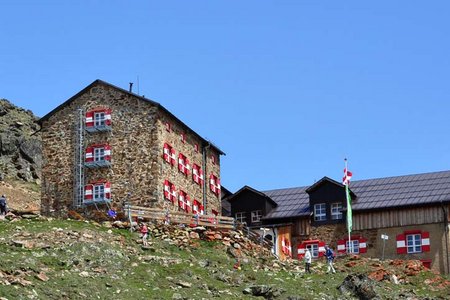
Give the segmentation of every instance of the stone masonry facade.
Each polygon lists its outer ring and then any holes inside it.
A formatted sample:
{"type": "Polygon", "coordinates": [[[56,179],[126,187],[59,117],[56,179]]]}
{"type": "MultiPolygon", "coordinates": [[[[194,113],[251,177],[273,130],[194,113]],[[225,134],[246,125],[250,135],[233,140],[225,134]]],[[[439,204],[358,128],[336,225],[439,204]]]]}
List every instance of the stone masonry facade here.
{"type": "Polygon", "coordinates": [[[96,81],[62,105],[41,122],[43,147],[42,194],[42,212],[46,214],[65,215],[68,210],[74,209],[74,183],[76,140],[76,125],[79,121],[79,108],[83,109],[83,116],[88,111],[100,108],[111,109],[111,131],[89,133],[83,131],[84,141],[83,149],[93,144],[109,144],[111,151],[110,167],[84,169],[84,183],[106,180],[111,183],[111,206],[120,210],[125,200],[133,205],[162,208],[167,207],[173,210],[179,210],[178,201],[169,201],[164,198],[164,181],[169,180],[176,188],[177,192],[183,190],[192,200],[196,199],[201,203],[205,202],[205,214],[209,214],[214,210],[221,213],[220,193],[216,194],[211,191],[209,184],[210,173],[220,179],[220,150],[212,146],[158,104],[102,82],[96,81]],[[192,180],[192,168],[188,176],[178,170],[178,161],[174,166],[166,162],[163,157],[164,144],[168,143],[175,149],[176,159],[180,152],[188,158],[191,166],[195,163],[203,168],[205,188],[192,180]]]}

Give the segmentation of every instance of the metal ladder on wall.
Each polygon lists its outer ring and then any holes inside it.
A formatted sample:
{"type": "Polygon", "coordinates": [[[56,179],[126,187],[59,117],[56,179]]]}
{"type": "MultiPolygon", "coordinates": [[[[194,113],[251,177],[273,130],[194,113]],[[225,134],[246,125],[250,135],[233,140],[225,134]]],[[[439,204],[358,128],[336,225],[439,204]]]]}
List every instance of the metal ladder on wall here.
{"type": "Polygon", "coordinates": [[[82,206],[84,197],[84,183],[85,179],[84,172],[84,114],[83,109],[79,108],[77,111],[79,116],[76,116],[75,129],[74,170],[74,192],[73,205],[76,209],[82,206]]]}

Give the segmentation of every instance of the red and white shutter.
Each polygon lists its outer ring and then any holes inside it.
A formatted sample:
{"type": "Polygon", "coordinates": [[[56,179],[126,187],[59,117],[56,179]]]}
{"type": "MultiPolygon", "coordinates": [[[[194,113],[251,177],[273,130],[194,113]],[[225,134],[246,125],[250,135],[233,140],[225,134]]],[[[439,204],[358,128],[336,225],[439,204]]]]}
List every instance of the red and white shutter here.
{"type": "Polygon", "coordinates": [[[186,195],[184,191],[180,191],[179,194],[179,203],[178,203],[180,208],[184,210],[186,209],[186,195]]]}
{"type": "Polygon", "coordinates": [[[111,126],[111,116],[112,110],[110,109],[106,109],[104,113],[105,113],[105,125],[110,126],[111,126]]]}
{"type": "Polygon", "coordinates": [[[323,242],[319,241],[318,244],[318,256],[320,257],[324,256],[326,251],[325,248],[325,242],[323,242]]]}
{"type": "Polygon", "coordinates": [[[192,178],[194,182],[199,183],[199,167],[195,164],[194,163],[192,170],[192,178]]]}
{"type": "Polygon", "coordinates": [[[92,162],[94,161],[94,157],[93,153],[94,149],[93,147],[88,147],[86,148],[85,157],[85,162],[92,162]]]}
{"type": "Polygon", "coordinates": [[[86,127],[93,127],[94,125],[94,112],[90,111],[88,112],[86,112],[86,116],[85,123],[86,127]]]}
{"type": "Polygon", "coordinates": [[[192,211],[191,200],[189,196],[187,194],[186,197],[186,212],[189,213],[192,211]]]}
{"type": "Polygon", "coordinates": [[[170,150],[170,163],[173,165],[177,164],[176,163],[176,155],[175,150],[176,149],[172,148],[170,150]]]}
{"type": "Polygon", "coordinates": [[[164,183],[164,198],[168,200],[172,199],[171,198],[171,187],[170,189],[171,185],[170,182],[167,180],[165,180],[164,183]]]}
{"type": "Polygon", "coordinates": [[[204,181],[204,176],[203,171],[200,167],[199,169],[199,184],[202,185],[203,185],[204,181]]]}
{"type": "Polygon", "coordinates": [[[174,203],[177,199],[177,197],[176,188],[174,184],[171,184],[170,192],[171,194],[171,201],[174,203]]]}
{"type": "Polygon", "coordinates": [[[212,173],[210,176],[210,190],[215,194],[217,193],[216,188],[216,182],[215,177],[212,173]]]}
{"type": "Polygon", "coordinates": [[[302,243],[298,245],[297,250],[297,257],[298,259],[302,259],[304,257],[306,250],[306,244],[304,243],[302,243]]]}
{"type": "Polygon", "coordinates": [[[216,181],[216,195],[220,195],[221,191],[220,178],[217,178],[216,181]]]}
{"type": "Polygon", "coordinates": [[[166,162],[170,163],[171,161],[171,147],[166,143],[165,142],[163,149],[163,158],[166,162]]]}
{"type": "Polygon", "coordinates": [[[111,198],[111,183],[109,182],[105,182],[104,186],[105,198],[110,200],[111,198]]]}
{"type": "Polygon", "coordinates": [[[337,243],[337,251],[338,253],[342,253],[345,254],[346,252],[346,240],[342,239],[344,240],[338,240],[337,243]]]}
{"type": "Polygon", "coordinates": [[[190,174],[190,170],[191,168],[190,163],[188,159],[189,158],[185,158],[185,174],[188,176],[190,174]]]}
{"type": "Polygon", "coordinates": [[[365,238],[361,237],[359,239],[359,253],[366,253],[367,251],[367,240],[365,238]]]}
{"type": "Polygon", "coordinates": [[[397,250],[397,254],[406,254],[407,252],[406,242],[405,235],[403,234],[398,234],[396,237],[397,250]]]}
{"type": "Polygon", "coordinates": [[[109,144],[105,144],[104,147],[104,159],[107,161],[111,161],[111,146],[109,144]]]}
{"type": "Polygon", "coordinates": [[[423,231],[421,234],[421,240],[422,248],[422,252],[429,252],[430,250],[430,243],[429,232],[427,232],[423,231]]]}
{"type": "Polygon", "coordinates": [[[204,215],[204,207],[201,203],[199,206],[199,211],[200,209],[199,213],[202,215],[204,215]]]}
{"type": "Polygon", "coordinates": [[[85,185],[84,200],[87,201],[92,201],[93,199],[93,185],[91,184],[87,184],[89,185],[85,185]]]}
{"type": "Polygon", "coordinates": [[[287,256],[291,257],[292,253],[291,249],[290,242],[289,240],[283,237],[282,240],[282,252],[287,256]]]}
{"type": "Polygon", "coordinates": [[[192,209],[194,214],[199,213],[199,203],[198,201],[194,199],[193,203],[193,207],[192,209]]]}

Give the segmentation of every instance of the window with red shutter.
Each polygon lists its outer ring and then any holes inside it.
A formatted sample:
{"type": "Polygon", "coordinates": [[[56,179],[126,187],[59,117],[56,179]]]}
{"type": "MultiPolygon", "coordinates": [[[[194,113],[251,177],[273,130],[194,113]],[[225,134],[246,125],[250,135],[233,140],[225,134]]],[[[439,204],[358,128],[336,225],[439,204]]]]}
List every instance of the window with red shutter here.
{"type": "Polygon", "coordinates": [[[193,164],[192,169],[192,178],[194,182],[200,185],[204,184],[203,183],[203,172],[200,166],[196,164],[193,164]]]}
{"type": "Polygon", "coordinates": [[[178,163],[178,167],[179,171],[186,175],[189,175],[190,171],[190,168],[189,161],[186,157],[186,156],[181,153],[179,154],[178,163]]]}
{"type": "Polygon", "coordinates": [[[96,109],[86,112],[86,121],[85,119],[86,131],[92,133],[97,131],[101,132],[102,131],[110,131],[111,129],[111,123],[112,125],[111,118],[112,110],[108,108],[103,108],[99,109],[96,109]]]}

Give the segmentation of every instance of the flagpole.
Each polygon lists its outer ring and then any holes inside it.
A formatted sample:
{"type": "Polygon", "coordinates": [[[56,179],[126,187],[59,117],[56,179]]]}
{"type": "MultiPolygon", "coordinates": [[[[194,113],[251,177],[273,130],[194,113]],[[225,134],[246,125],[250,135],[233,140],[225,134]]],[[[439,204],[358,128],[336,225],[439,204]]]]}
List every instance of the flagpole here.
{"type": "MultiPolygon", "coordinates": [[[[350,207],[347,207],[347,222],[348,236],[348,245],[347,252],[348,254],[352,253],[352,247],[353,249],[351,242],[351,233],[349,223],[349,215],[348,217],[350,207]]],[[[347,177],[348,167],[348,162],[347,158],[344,159],[345,163],[345,172],[344,176],[347,177]]],[[[346,199],[348,196],[347,190],[349,187],[349,182],[347,179],[345,184],[346,186],[346,199]]],[[[348,206],[349,201],[347,199],[347,206],[348,206]]]]}

